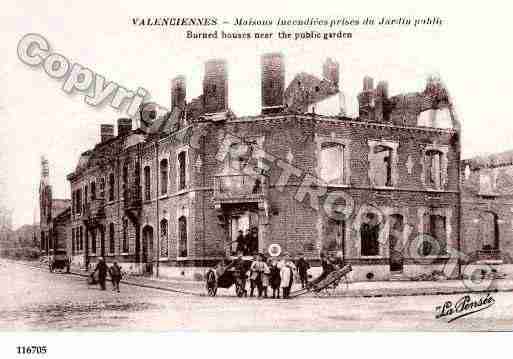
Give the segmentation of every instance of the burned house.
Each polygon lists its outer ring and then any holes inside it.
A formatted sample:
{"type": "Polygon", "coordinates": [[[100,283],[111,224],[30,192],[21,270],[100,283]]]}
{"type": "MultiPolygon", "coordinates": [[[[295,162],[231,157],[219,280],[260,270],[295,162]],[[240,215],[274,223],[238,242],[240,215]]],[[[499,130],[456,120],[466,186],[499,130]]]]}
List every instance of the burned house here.
{"type": "Polygon", "coordinates": [[[178,76],[171,82],[171,110],[161,117],[144,107],[141,111],[141,125],[136,128],[131,119],[118,119],[117,136],[112,125],[102,125],[99,144],[82,154],[73,172],[68,175],[72,196],[69,248],[75,264],[84,266],[102,256],[120,262],[127,270],[164,276],[192,276],[237,250],[237,238],[242,231],[250,239],[252,251],[267,252],[272,243],[294,256],[302,252],[308,259],[317,260],[321,252],[337,253],[353,266],[353,279],[389,279],[441,269],[449,259],[448,248],[459,248],[460,242],[460,152],[459,129],[446,88],[437,78],[430,78],[420,92],[389,96],[387,82],[380,82],[375,86],[372,78],[366,77],[358,97],[359,117],[347,117],[338,63],[330,58],[322,65],[322,76],[301,73],[285,84],[285,61],[281,54],[271,53],[261,57],[261,113],[254,116],[239,116],[231,111],[228,100],[228,65],[223,59],[206,62],[202,95],[186,103],[186,79],[178,76]]]}

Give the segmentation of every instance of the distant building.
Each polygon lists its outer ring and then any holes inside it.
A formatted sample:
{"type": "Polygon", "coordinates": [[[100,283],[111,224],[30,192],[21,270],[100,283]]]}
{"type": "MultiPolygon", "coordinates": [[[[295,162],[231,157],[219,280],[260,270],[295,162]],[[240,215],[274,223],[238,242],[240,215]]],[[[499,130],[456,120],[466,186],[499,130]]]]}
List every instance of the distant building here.
{"type": "Polygon", "coordinates": [[[55,250],[67,250],[67,232],[70,227],[70,212],[71,200],[67,199],[54,199],[52,195],[52,187],[50,183],[49,165],[47,158],[41,157],[41,176],[39,190],[40,220],[40,243],[41,255],[46,256],[53,254],[55,250]]]}
{"type": "Polygon", "coordinates": [[[101,125],[99,144],[82,154],[73,172],[68,175],[72,193],[70,250],[75,264],[84,265],[102,256],[119,261],[129,271],[166,276],[191,275],[235,252],[240,231],[247,242],[243,253],[266,252],[274,242],[293,256],[303,252],[309,259],[318,259],[320,252],[340,252],[346,262],[353,264],[353,279],[386,279],[440,269],[447,261],[447,249],[460,246],[460,209],[459,174],[460,152],[459,129],[447,91],[438,79],[430,78],[422,91],[389,97],[387,82],[380,82],[375,88],[371,77],[365,77],[359,97],[359,117],[347,118],[337,62],[328,59],[323,66],[322,77],[300,73],[286,87],[284,59],[281,54],[265,54],[261,60],[262,110],[260,115],[239,117],[230,110],[228,99],[228,67],[223,59],[206,62],[202,95],[186,103],[186,80],[180,76],[171,81],[171,111],[159,117],[143,106],[141,127],[133,129],[131,119],[119,119],[116,137],[112,125],[101,125]],[[415,248],[411,248],[411,238],[420,238],[415,248]]]}

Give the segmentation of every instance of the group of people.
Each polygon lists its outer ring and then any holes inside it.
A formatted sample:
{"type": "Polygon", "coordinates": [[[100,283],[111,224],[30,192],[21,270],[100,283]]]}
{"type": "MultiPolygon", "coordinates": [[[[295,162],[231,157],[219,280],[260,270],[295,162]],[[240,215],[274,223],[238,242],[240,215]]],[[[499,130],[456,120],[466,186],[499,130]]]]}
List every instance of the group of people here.
{"type": "Polygon", "coordinates": [[[101,290],[106,290],[106,284],[107,274],[109,274],[112,282],[112,290],[115,291],[120,292],[119,286],[122,276],[122,270],[115,260],[112,265],[109,267],[103,257],[100,257],[98,262],[91,276],[94,282],[95,273],[98,273],[98,282],[100,286],[101,290]]]}
{"type": "Polygon", "coordinates": [[[280,292],[283,299],[289,298],[295,275],[297,273],[302,286],[305,287],[308,282],[308,269],[311,267],[302,254],[295,263],[291,258],[289,254],[285,253],[281,259],[271,257],[267,259],[264,254],[258,254],[254,256],[248,269],[247,262],[243,258],[243,253],[239,252],[237,258],[224,269],[222,262],[218,268],[218,275],[221,275],[225,271],[231,267],[239,273],[239,280],[246,296],[248,295],[246,288],[247,281],[249,280],[249,296],[254,298],[256,289],[258,297],[262,297],[266,298],[270,297],[269,288],[272,290],[272,298],[280,298],[280,292]]]}
{"type": "Polygon", "coordinates": [[[309,262],[305,259],[304,254],[300,254],[298,259],[295,262],[288,253],[285,253],[281,259],[271,257],[267,259],[264,254],[258,254],[253,257],[248,270],[247,260],[243,259],[243,253],[239,252],[236,259],[226,266],[222,261],[218,266],[217,271],[218,276],[222,275],[227,269],[232,268],[238,272],[238,280],[244,291],[244,296],[248,295],[246,285],[249,278],[249,296],[254,298],[256,289],[258,297],[265,297],[280,298],[280,293],[282,298],[286,299],[290,297],[291,289],[294,282],[294,278],[298,278],[302,288],[306,288],[320,282],[324,279],[332,272],[343,267],[344,263],[340,252],[338,255],[321,253],[320,258],[322,272],[320,276],[309,282],[308,270],[311,268],[309,262]],[[268,292],[269,286],[272,291],[272,295],[268,292]]]}

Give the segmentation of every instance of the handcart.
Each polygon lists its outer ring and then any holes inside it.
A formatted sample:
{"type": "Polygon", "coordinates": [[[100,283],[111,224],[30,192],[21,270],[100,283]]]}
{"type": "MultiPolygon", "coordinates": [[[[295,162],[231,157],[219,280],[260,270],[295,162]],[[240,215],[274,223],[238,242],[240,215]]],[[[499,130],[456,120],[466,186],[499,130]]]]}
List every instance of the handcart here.
{"type": "Polygon", "coordinates": [[[318,296],[329,296],[333,295],[337,291],[342,291],[347,290],[349,283],[347,276],[348,273],[352,271],[352,268],[349,264],[343,267],[334,271],[323,277],[322,275],[309,283],[308,283],[307,287],[290,293],[290,297],[296,297],[311,292],[318,296]]]}

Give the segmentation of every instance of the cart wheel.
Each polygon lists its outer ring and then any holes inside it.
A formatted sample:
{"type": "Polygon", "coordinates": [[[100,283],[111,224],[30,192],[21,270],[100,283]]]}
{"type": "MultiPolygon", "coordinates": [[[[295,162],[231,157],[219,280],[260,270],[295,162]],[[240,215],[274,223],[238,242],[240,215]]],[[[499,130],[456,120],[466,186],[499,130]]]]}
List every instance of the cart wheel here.
{"type": "Polygon", "coordinates": [[[210,270],[207,274],[206,279],[206,287],[208,295],[213,297],[216,296],[217,290],[217,284],[214,273],[211,271],[210,270]]]}
{"type": "Polygon", "coordinates": [[[238,283],[235,284],[236,295],[239,297],[243,297],[245,293],[245,291],[243,287],[238,283]]]}

